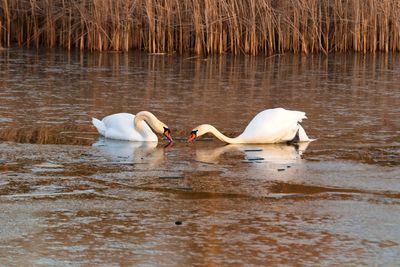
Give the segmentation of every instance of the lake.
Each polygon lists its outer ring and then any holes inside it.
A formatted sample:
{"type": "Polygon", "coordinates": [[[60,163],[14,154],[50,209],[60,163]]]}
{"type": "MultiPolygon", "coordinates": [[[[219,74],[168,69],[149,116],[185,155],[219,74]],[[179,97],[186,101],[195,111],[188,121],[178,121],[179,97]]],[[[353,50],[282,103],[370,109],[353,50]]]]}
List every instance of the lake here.
{"type": "Polygon", "coordinates": [[[6,265],[72,266],[89,265],[191,266],[322,265],[398,265],[400,251],[400,54],[332,54],[328,56],[287,54],[268,57],[235,57],[227,55],[208,58],[170,55],[151,55],[139,52],[119,53],[83,53],[58,50],[27,50],[12,48],[0,52],[0,260],[6,265]],[[318,140],[294,146],[283,144],[261,145],[226,145],[210,135],[188,144],[186,140],[194,126],[208,122],[229,136],[237,136],[259,111],[275,107],[304,111],[308,118],[302,124],[308,135],[318,140]],[[170,146],[162,137],[158,143],[123,142],[101,138],[91,124],[91,117],[101,118],[112,113],[123,112],[136,113],[143,110],[151,111],[170,127],[174,141],[170,146]]]}

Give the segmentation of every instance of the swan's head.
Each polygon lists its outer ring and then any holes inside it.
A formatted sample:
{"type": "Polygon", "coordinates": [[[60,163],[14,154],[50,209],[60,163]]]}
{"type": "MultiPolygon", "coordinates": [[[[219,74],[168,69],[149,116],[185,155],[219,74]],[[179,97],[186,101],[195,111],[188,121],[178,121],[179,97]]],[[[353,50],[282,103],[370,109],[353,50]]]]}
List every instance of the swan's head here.
{"type": "Polygon", "coordinates": [[[147,111],[142,111],[138,113],[137,112],[135,119],[135,125],[138,125],[139,122],[143,120],[146,121],[149,126],[157,133],[162,134],[171,142],[173,141],[171,136],[171,132],[168,126],[164,123],[157,119],[156,116],[151,113],[147,111]]]}
{"type": "Polygon", "coordinates": [[[212,128],[214,127],[208,124],[203,124],[196,127],[192,130],[188,139],[188,142],[190,142],[199,137],[211,131],[211,127],[212,128]]]}
{"type": "Polygon", "coordinates": [[[173,140],[171,136],[171,131],[168,126],[160,121],[159,123],[155,122],[150,125],[150,126],[153,130],[155,132],[163,135],[167,138],[169,142],[172,142],[173,140]]]}
{"type": "Polygon", "coordinates": [[[169,142],[172,142],[173,140],[171,136],[171,131],[167,125],[162,122],[158,120],[159,121],[155,121],[151,122],[150,126],[153,130],[155,132],[163,135],[167,138],[169,142]]]}
{"type": "Polygon", "coordinates": [[[164,127],[163,125],[163,132],[162,134],[170,141],[168,142],[172,142],[173,141],[171,136],[171,132],[169,128],[167,128],[169,127],[165,125],[164,127]]]}

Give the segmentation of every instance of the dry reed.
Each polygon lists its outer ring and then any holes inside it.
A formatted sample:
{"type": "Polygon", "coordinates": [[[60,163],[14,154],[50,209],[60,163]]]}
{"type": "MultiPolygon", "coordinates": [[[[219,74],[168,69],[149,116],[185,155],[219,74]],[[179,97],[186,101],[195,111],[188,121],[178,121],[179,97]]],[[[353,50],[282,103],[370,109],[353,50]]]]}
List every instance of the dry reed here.
{"type": "Polygon", "coordinates": [[[244,53],[254,55],[261,53],[270,54],[291,51],[297,53],[328,53],[332,51],[387,52],[400,50],[400,1],[396,0],[239,0],[190,0],[186,1],[172,0],[0,0],[0,46],[9,47],[15,44],[19,46],[34,47],[46,46],[50,48],[58,46],[70,49],[108,50],[125,51],[132,49],[146,50],[150,53],[178,53],[193,52],[197,54],[219,54],[229,52],[235,54],[244,53]]]}
{"type": "Polygon", "coordinates": [[[35,128],[30,127],[28,128],[24,127],[18,128],[10,128],[0,129],[0,141],[9,141],[21,143],[51,144],[60,144],[83,145],[89,145],[93,143],[98,137],[98,132],[93,132],[91,127],[87,127],[81,128],[73,127],[66,125],[54,127],[52,126],[39,126],[35,128]]]}

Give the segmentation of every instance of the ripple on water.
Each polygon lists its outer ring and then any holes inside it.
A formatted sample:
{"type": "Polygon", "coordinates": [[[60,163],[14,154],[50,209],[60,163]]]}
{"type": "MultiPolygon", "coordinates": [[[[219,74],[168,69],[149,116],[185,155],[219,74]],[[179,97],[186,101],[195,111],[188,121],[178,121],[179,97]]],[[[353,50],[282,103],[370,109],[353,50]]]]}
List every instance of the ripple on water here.
{"type": "Polygon", "coordinates": [[[173,266],[206,265],[397,265],[399,252],[399,200],[400,188],[398,184],[400,156],[399,130],[400,97],[398,88],[400,59],[399,55],[331,55],[327,57],[286,55],[272,58],[222,57],[204,60],[194,59],[186,60],[173,56],[157,57],[134,53],[114,54],[49,52],[50,58],[38,51],[8,49],[1,59],[0,155],[0,256],[3,265],[111,265],[117,262],[123,265],[173,266]],[[262,146],[226,146],[213,138],[207,137],[191,144],[185,142],[191,128],[201,123],[211,123],[230,137],[238,135],[258,111],[277,106],[306,111],[309,118],[302,123],[310,137],[318,139],[305,148],[278,145],[262,146]],[[91,117],[101,117],[121,111],[135,113],[141,110],[150,110],[170,126],[176,139],[172,146],[165,148],[162,140],[153,146],[102,140],[90,123],[91,117]]]}

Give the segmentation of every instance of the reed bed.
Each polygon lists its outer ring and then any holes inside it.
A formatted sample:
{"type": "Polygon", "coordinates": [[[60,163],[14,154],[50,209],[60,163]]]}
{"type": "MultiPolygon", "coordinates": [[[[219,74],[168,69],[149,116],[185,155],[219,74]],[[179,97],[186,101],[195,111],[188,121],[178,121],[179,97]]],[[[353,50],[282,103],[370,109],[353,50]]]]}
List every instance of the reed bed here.
{"type": "Polygon", "coordinates": [[[0,141],[10,141],[20,143],[50,144],[59,144],[82,145],[90,145],[94,143],[98,137],[98,133],[93,131],[93,128],[89,127],[84,127],[78,128],[67,125],[57,126],[58,127],[50,126],[39,126],[35,128],[29,127],[12,128],[8,128],[0,129],[0,141]]]}
{"type": "Polygon", "coordinates": [[[297,53],[328,53],[333,51],[386,52],[400,50],[400,1],[396,0],[189,0],[179,0],[0,0],[0,46],[7,47],[14,45],[29,47],[62,47],[68,49],[75,49],[128,51],[130,49],[140,49],[152,53],[183,53],[190,52],[207,55],[227,53],[252,55],[282,53],[290,51],[297,53]]]}

